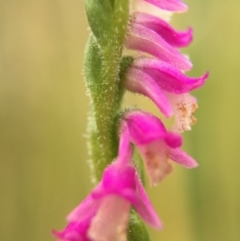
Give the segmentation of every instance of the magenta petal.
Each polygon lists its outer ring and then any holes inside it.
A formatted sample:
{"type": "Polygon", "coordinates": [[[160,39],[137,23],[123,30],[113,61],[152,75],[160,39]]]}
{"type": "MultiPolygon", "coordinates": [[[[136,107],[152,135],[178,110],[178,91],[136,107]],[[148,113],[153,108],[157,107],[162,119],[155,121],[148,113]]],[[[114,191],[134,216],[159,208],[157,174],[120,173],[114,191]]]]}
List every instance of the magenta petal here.
{"type": "Polygon", "coordinates": [[[152,30],[140,25],[141,24],[132,23],[131,26],[130,32],[126,42],[126,46],[131,49],[141,51],[152,55],[184,71],[190,70],[192,66],[191,62],[186,58],[178,51],[169,44],[160,36],[155,32],[152,30]]]}
{"type": "Polygon", "coordinates": [[[104,172],[102,181],[103,189],[106,190],[110,190],[114,192],[118,192],[119,190],[126,189],[135,189],[135,182],[134,177],[135,173],[135,169],[134,167],[130,165],[126,166],[120,166],[118,162],[116,161],[106,168],[104,172]]]}
{"type": "Polygon", "coordinates": [[[174,148],[178,147],[182,145],[182,139],[180,134],[172,132],[169,132],[165,139],[166,142],[168,146],[174,148]]]}
{"type": "Polygon", "coordinates": [[[198,163],[190,156],[179,148],[169,148],[169,154],[170,154],[169,158],[174,161],[188,168],[193,168],[198,166],[198,163]]]}
{"type": "Polygon", "coordinates": [[[143,145],[147,144],[156,140],[162,140],[166,138],[167,132],[166,128],[165,127],[161,121],[156,117],[148,113],[141,111],[132,111],[128,113],[127,113],[125,117],[126,123],[127,123],[131,140],[135,145],[143,145]]]}
{"type": "MultiPolygon", "coordinates": [[[[67,217],[67,220],[72,222],[73,221],[77,221],[80,219],[88,219],[88,218],[93,216],[96,212],[99,206],[99,202],[94,199],[93,199],[91,195],[90,195],[84,199],[67,217]]],[[[96,188],[95,186],[95,190],[99,189],[99,188],[101,184],[99,184],[96,188]]]]}
{"type": "Polygon", "coordinates": [[[134,206],[139,215],[141,216],[144,221],[145,221],[150,225],[156,228],[162,228],[162,224],[157,215],[149,199],[143,186],[142,185],[140,178],[136,175],[136,180],[138,192],[138,203],[135,205],[134,206]]]}
{"type": "Polygon", "coordinates": [[[143,0],[162,9],[175,12],[183,12],[187,10],[189,8],[184,3],[179,0],[143,0]]]}
{"type": "Polygon", "coordinates": [[[53,230],[52,233],[53,235],[61,240],[72,241],[90,241],[87,237],[87,231],[89,227],[90,222],[90,218],[89,220],[85,220],[80,222],[70,222],[67,226],[63,231],[57,231],[53,230]]]}
{"type": "Polygon", "coordinates": [[[185,47],[189,45],[193,38],[192,31],[191,27],[184,32],[177,31],[173,28],[172,28],[170,24],[163,20],[159,18],[149,14],[145,13],[135,12],[133,18],[133,22],[134,22],[141,25],[154,31],[159,35],[168,43],[173,46],[178,47],[185,47]]]}
{"type": "Polygon", "coordinates": [[[196,78],[187,77],[187,76],[183,74],[183,73],[173,66],[165,62],[161,61],[157,59],[145,58],[141,58],[134,61],[133,66],[142,70],[153,78],[155,79],[155,80],[162,89],[168,92],[178,94],[186,93],[198,88],[202,86],[205,82],[208,77],[208,72],[204,75],[200,77],[196,78]]]}
{"type": "Polygon", "coordinates": [[[129,68],[129,69],[126,76],[125,86],[128,90],[133,92],[142,94],[150,98],[158,107],[161,111],[166,117],[170,117],[173,113],[173,111],[171,105],[166,97],[163,93],[158,85],[154,79],[150,76],[146,74],[142,71],[140,69],[134,68],[129,68]]]}

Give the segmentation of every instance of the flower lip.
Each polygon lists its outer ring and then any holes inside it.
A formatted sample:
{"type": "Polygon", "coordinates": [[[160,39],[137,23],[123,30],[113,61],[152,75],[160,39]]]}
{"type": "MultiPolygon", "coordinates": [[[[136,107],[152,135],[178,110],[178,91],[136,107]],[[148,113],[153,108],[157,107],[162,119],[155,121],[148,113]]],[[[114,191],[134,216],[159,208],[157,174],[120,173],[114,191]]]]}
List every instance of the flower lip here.
{"type": "Polygon", "coordinates": [[[165,141],[169,147],[174,148],[180,147],[182,144],[182,140],[183,139],[179,138],[179,134],[173,132],[169,132],[165,139],[165,141]]]}
{"type": "Polygon", "coordinates": [[[178,47],[184,47],[188,46],[191,42],[193,38],[192,28],[189,28],[185,31],[180,32],[171,27],[171,25],[165,21],[157,17],[150,14],[139,12],[135,12],[132,18],[132,22],[134,22],[141,25],[154,31],[159,35],[168,43],[173,46],[178,47]]]}

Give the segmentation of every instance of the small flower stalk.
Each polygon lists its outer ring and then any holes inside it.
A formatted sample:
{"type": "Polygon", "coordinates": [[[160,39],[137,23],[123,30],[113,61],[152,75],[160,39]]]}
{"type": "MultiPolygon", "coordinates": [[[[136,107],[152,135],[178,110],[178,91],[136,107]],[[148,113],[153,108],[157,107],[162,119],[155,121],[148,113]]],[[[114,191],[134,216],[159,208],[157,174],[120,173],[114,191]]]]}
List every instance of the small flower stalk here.
{"type": "Polygon", "coordinates": [[[152,187],[162,182],[173,170],[173,162],[188,168],[198,167],[198,163],[190,156],[182,150],[183,139],[181,133],[189,129],[197,121],[193,115],[197,108],[197,99],[189,93],[203,86],[208,76],[208,72],[199,77],[188,77],[185,73],[193,67],[191,62],[179,49],[188,46],[193,38],[192,27],[180,32],[173,28],[165,17],[175,12],[185,12],[188,8],[181,0],[85,0],[86,12],[91,31],[85,54],[84,70],[87,88],[91,102],[91,111],[89,119],[88,136],[88,144],[91,157],[90,165],[95,186],[90,193],[67,217],[68,224],[64,230],[60,231],[53,230],[53,235],[60,241],[145,241],[150,239],[144,223],[154,228],[161,229],[163,225],[145,191],[143,173],[146,172],[152,187]],[[174,123],[171,128],[167,129],[164,124],[164,120],[159,118],[148,112],[138,109],[128,108],[124,109],[121,104],[126,91],[140,94],[152,100],[156,105],[165,118],[174,118],[174,123]],[[141,160],[134,160],[133,152],[139,152],[141,160]]]}

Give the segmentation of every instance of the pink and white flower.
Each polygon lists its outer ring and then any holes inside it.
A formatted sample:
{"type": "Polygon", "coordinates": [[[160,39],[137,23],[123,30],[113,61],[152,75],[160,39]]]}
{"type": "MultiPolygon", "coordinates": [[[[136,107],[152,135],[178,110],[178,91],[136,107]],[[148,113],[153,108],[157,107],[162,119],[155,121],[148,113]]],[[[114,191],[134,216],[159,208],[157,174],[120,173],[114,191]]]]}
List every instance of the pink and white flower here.
{"type": "Polygon", "coordinates": [[[155,103],[163,114],[167,117],[175,116],[174,130],[180,132],[191,129],[191,125],[195,123],[193,114],[197,107],[197,100],[188,93],[191,91],[200,88],[205,82],[208,76],[208,73],[200,77],[194,78],[187,76],[173,66],[167,63],[157,59],[147,58],[139,58],[134,60],[131,66],[128,70],[125,78],[124,85],[130,92],[139,93],[148,97],[155,103]]]}
{"type": "Polygon", "coordinates": [[[63,241],[126,241],[126,234],[131,207],[132,205],[145,222],[156,228],[161,228],[161,223],[151,204],[143,187],[140,179],[136,170],[129,159],[131,156],[131,149],[128,137],[125,132],[122,136],[120,142],[118,158],[104,170],[102,181],[93,190],[87,198],[68,215],[67,219],[69,222],[68,226],[61,232],[53,231],[54,235],[63,241]]]}
{"type": "Polygon", "coordinates": [[[134,111],[126,112],[123,118],[121,126],[121,135],[129,135],[130,140],[139,150],[143,158],[150,181],[153,185],[158,183],[165,178],[165,176],[171,172],[172,168],[171,164],[168,159],[170,159],[188,168],[193,168],[198,165],[195,160],[180,149],[182,144],[182,140],[181,136],[177,133],[172,132],[168,132],[163,124],[160,119],[148,113],[141,111],[136,110],[134,111]]]}

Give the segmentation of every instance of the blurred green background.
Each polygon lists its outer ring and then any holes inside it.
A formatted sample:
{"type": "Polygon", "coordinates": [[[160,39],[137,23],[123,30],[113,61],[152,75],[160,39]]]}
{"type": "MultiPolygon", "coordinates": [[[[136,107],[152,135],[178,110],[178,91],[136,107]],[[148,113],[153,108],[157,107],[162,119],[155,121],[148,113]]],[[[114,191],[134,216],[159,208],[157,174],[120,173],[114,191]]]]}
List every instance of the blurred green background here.
{"type": "MultiPolygon", "coordinates": [[[[85,135],[89,101],[87,97],[82,73],[83,53],[88,33],[82,0],[0,0],[0,215],[0,240],[9,241],[50,241],[55,239],[51,236],[51,228],[61,229],[66,225],[65,216],[85,197],[92,187],[89,180],[88,158],[85,135]]],[[[185,52],[189,54],[194,64],[193,70],[190,75],[195,76],[203,74],[206,70],[210,70],[210,78],[204,87],[194,93],[198,98],[200,107],[196,114],[198,121],[191,132],[184,133],[186,150],[199,161],[200,167],[191,171],[175,165],[175,173],[169,177],[159,186],[149,190],[152,201],[165,225],[164,230],[160,232],[151,229],[152,241],[240,241],[240,160],[239,156],[240,114],[240,95],[238,91],[240,87],[240,1],[234,0],[227,1],[221,0],[188,0],[189,10],[186,14],[173,16],[173,24],[181,30],[188,26],[193,26],[195,39],[192,45],[185,52]]],[[[138,103],[146,109],[156,111],[156,107],[148,100],[130,95],[128,101],[138,103]]]]}

